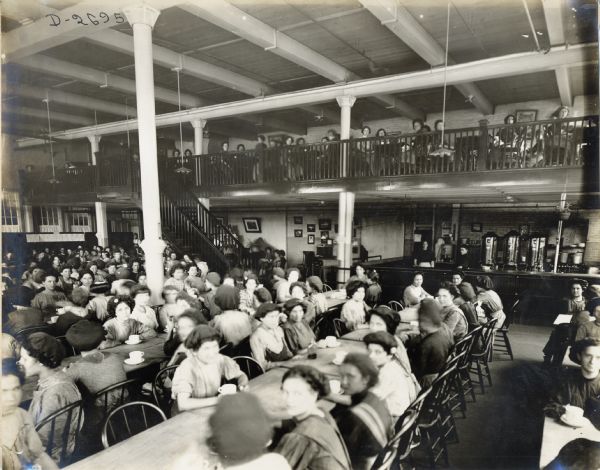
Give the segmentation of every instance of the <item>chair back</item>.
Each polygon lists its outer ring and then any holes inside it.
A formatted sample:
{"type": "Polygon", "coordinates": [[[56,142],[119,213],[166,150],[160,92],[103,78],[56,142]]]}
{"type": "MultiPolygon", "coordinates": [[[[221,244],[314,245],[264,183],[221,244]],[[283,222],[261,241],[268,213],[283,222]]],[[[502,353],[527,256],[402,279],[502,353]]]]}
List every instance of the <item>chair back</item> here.
{"type": "Polygon", "coordinates": [[[494,339],[495,333],[494,329],[499,319],[493,319],[486,324],[483,328],[482,334],[483,350],[487,355],[491,355],[494,339]]]}
{"type": "Polygon", "coordinates": [[[338,318],[335,318],[331,321],[333,321],[333,325],[336,338],[340,338],[348,332],[348,330],[345,323],[342,319],[338,318]]]}
{"type": "Polygon", "coordinates": [[[447,363],[443,371],[433,382],[431,386],[431,392],[427,397],[424,404],[424,407],[429,410],[433,410],[437,415],[437,411],[449,395],[449,389],[452,383],[452,378],[456,371],[459,356],[452,358],[450,363],[447,363]]]}
{"type": "Polygon", "coordinates": [[[325,283],[323,283],[323,292],[333,291],[332,287],[325,283]]]}
{"type": "Polygon", "coordinates": [[[166,416],[158,406],[147,402],[135,401],[120,406],[114,409],[108,416],[102,430],[102,443],[105,449],[112,445],[127,439],[159,423],[167,420],[166,416]]]}
{"type": "Polygon", "coordinates": [[[93,404],[100,409],[104,417],[113,409],[118,406],[124,404],[126,400],[131,399],[136,393],[135,387],[139,385],[139,379],[129,379],[109,386],[97,392],[92,396],[93,404]]]}
{"type": "Polygon", "coordinates": [[[520,318],[520,299],[517,299],[513,304],[511,307],[509,312],[504,312],[506,313],[506,317],[504,322],[501,328],[503,330],[508,330],[510,325],[518,314],[519,318],[520,318]]]}
{"type": "Polygon", "coordinates": [[[60,341],[64,348],[66,355],[64,356],[69,357],[76,356],[80,353],[67,341],[66,336],[57,336],[56,339],[60,341]]]}
{"type": "Polygon", "coordinates": [[[17,331],[14,335],[17,340],[21,342],[31,334],[33,333],[40,332],[51,334],[51,330],[50,326],[45,324],[46,325],[39,325],[29,326],[21,329],[17,331]]]}
{"type": "Polygon", "coordinates": [[[171,365],[160,370],[155,377],[152,384],[152,392],[155,403],[167,414],[169,414],[172,405],[171,384],[175,371],[179,365],[171,365]]]}
{"type": "Polygon", "coordinates": [[[80,430],[83,423],[83,403],[81,399],[58,410],[45,418],[36,425],[35,429],[38,433],[43,430],[43,432],[47,437],[47,441],[44,451],[57,462],[60,467],[68,465],[70,457],[74,451],[80,436],[80,430]],[[49,430],[43,429],[49,427],[49,430]]]}
{"type": "Polygon", "coordinates": [[[393,310],[396,312],[400,312],[401,311],[405,308],[402,301],[401,301],[392,300],[388,302],[388,306],[393,310]]]}
{"type": "Polygon", "coordinates": [[[264,374],[264,369],[257,360],[251,357],[247,356],[237,356],[232,359],[238,364],[238,365],[242,371],[246,374],[249,380],[264,374]]]}

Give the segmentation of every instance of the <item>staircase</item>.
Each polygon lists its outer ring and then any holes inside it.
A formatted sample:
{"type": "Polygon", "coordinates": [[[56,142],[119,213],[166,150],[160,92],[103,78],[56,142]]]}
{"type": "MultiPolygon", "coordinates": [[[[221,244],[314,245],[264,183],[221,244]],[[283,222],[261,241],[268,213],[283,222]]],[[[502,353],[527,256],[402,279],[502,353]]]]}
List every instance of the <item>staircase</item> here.
{"type": "Polygon", "coordinates": [[[199,254],[203,260],[207,262],[211,269],[224,273],[231,267],[237,266],[250,267],[250,257],[245,247],[229,229],[218,222],[215,216],[190,192],[184,188],[166,188],[162,185],[160,196],[160,205],[163,237],[172,244],[180,251],[190,254],[199,254]]]}

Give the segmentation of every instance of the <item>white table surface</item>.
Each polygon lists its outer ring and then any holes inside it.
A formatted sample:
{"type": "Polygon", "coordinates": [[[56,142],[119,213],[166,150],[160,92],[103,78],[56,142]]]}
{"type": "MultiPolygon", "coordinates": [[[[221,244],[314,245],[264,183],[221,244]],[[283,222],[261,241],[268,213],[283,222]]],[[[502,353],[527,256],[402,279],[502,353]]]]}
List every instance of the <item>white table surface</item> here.
{"type": "Polygon", "coordinates": [[[596,429],[591,423],[588,426],[580,428],[574,428],[552,418],[546,417],[544,423],[543,434],[540,458],[540,469],[549,464],[558,454],[562,447],[569,442],[578,438],[585,438],[600,442],[600,430],[596,429]]]}

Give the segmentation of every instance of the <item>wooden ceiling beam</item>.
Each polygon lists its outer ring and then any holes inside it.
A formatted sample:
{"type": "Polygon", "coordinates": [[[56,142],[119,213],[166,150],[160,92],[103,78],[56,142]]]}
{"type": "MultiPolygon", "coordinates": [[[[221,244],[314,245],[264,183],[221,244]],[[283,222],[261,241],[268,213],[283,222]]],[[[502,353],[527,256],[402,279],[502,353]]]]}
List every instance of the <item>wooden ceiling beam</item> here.
{"type": "MultiPolygon", "coordinates": [[[[95,123],[92,119],[67,113],[57,112],[52,110],[52,104],[50,104],[50,118],[51,122],[55,120],[74,125],[91,125],[95,123]]],[[[2,112],[7,113],[13,118],[17,117],[20,115],[42,119],[47,124],[48,115],[46,110],[24,107],[17,108],[4,108],[2,112]]]]}
{"type": "MultiPolygon", "coordinates": [[[[347,84],[333,85],[228,103],[160,115],[156,116],[156,125],[160,127],[176,124],[180,119],[187,121],[198,119],[213,119],[227,117],[239,117],[243,115],[295,108],[304,105],[331,102],[341,95],[350,95],[360,98],[383,94],[397,93],[436,88],[441,86],[445,79],[450,86],[472,81],[489,80],[551,70],[561,67],[578,67],[598,63],[598,43],[589,43],[575,46],[554,48],[544,54],[536,52],[525,52],[449,66],[446,70],[442,67],[396,75],[363,80],[347,84]]],[[[97,125],[93,127],[94,132],[89,128],[80,128],[52,134],[58,137],[73,139],[81,138],[91,133],[99,135],[114,134],[122,131],[127,126],[133,130],[137,125],[137,120],[131,120],[97,125]]]]}
{"type": "Polygon", "coordinates": [[[127,106],[117,103],[110,102],[75,94],[52,88],[46,89],[21,83],[12,89],[10,94],[32,99],[37,99],[41,100],[49,98],[51,103],[53,102],[68,106],[91,110],[127,117],[136,117],[136,109],[132,106],[127,106]]]}
{"type": "MultiPolygon", "coordinates": [[[[62,10],[56,10],[44,7],[42,9],[46,14],[32,23],[12,30],[3,35],[3,60],[8,63],[43,51],[89,35],[95,32],[127,22],[125,15],[120,12],[123,5],[123,0],[85,0],[62,10]]],[[[145,3],[159,9],[164,9],[176,4],[178,0],[145,0],[145,3]]]]}
{"type": "MultiPolygon", "coordinates": [[[[98,86],[116,90],[130,94],[135,95],[136,91],[135,81],[130,79],[108,73],[95,69],[71,63],[65,61],[42,55],[34,55],[19,59],[18,58],[17,63],[28,68],[50,74],[78,80],[87,83],[98,86]]],[[[178,104],[178,95],[176,91],[160,87],[155,87],[155,100],[176,105],[178,104]]],[[[211,104],[207,101],[192,95],[181,93],[181,102],[187,107],[195,107],[211,104]]]]}
{"type": "MultiPolygon", "coordinates": [[[[367,9],[384,25],[422,58],[432,66],[441,66],[445,64],[446,52],[438,43],[419,23],[406,8],[398,4],[398,0],[358,0],[367,9]]],[[[455,87],[484,115],[493,113],[494,106],[474,83],[463,83],[455,87]]],[[[449,65],[455,62],[448,57],[449,65]]]]}
{"type": "MultiPolygon", "coordinates": [[[[564,11],[564,4],[563,0],[543,0],[542,2],[544,15],[546,23],[549,40],[551,46],[557,46],[565,44],[565,38],[563,17],[564,11]]],[[[568,69],[564,67],[555,69],[555,75],[562,105],[571,107],[573,103],[573,98],[571,82],[568,69]]]]}
{"type": "MultiPolygon", "coordinates": [[[[251,16],[224,0],[207,0],[200,3],[179,5],[180,8],[239,36],[267,50],[339,84],[360,79],[361,78],[349,70],[263,22],[251,16]]],[[[397,111],[402,110],[411,113],[410,118],[424,117],[424,113],[405,103],[390,96],[384,105],[397,111]]]]}

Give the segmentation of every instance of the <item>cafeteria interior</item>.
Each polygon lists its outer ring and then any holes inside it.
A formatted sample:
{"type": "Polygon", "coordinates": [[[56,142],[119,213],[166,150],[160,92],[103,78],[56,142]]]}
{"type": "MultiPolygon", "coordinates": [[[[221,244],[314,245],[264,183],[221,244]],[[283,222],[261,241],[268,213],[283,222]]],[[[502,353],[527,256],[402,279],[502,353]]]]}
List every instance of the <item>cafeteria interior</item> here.
{"type": "Polygon", "coordinates": [[[29,469],[378,470],[418,468],[574,470],[600,468],[600,162],[598,146],[598,5],[590,0],[506,0],[493,5],[479,0],[211,0],[187,3],[175,0],[23,0],[2,7],[2,469],[29,469]]]}

